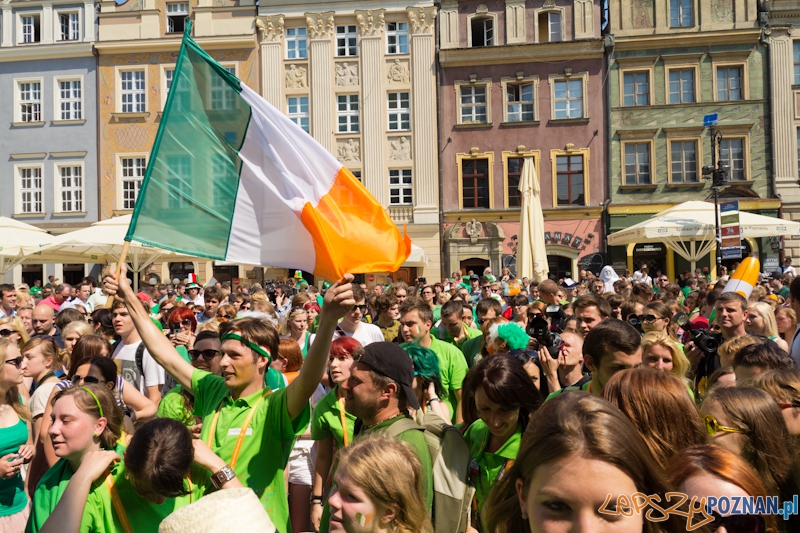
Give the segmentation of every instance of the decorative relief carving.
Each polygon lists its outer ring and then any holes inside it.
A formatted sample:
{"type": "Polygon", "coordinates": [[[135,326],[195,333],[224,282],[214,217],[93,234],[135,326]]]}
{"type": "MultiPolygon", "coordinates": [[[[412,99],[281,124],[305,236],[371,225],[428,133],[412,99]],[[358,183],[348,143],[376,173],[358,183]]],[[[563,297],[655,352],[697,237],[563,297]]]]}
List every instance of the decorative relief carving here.
{"type": "Polygon", "coordinates": [[[338,155],[338,160],[341,162],[361,162],[360,147],[360,143],[354,139],[350,138],[345,142],[340,142],[337,147],[338,155]]]}
{"type": "Polygon", "coordinates": [[[406,136],[398,138],[389,139],[389,159],[397,161],[407,161],[411,160],[411,144],[406,136]]]}
{"type": "Polygon", "coordinates": [[[359,35],[362,37],[370,37],[381,36],[383,33],[384,25],[384,15],[383,10],[373,15],[373,11],[370,10],[366,11],[356,11],[356,18],[358,26],[359,35]]]}
{"type": "Polygon", "coordinates": [[[483,229],[482,223],[474,219],[470,220],[472,221],[466,223],[466,228],[465,226],[467,236],[468,236],[473,244],[478,240],[476,239],[482,235],[483,229]]]}
{"type": "Polygon", "coordinates": [[[358,66],[357,64],[349,64],[347,61],[342,63],[336,63],[335,70],[336,86],[355,86],[359,85],[358,66]]]}
{"type": "Polygon", "coordinates": [[[551,9],[556,7],[556,5],[555,0],[545,0],[542,7],[544,9],[551,9]]]}
{"type": "Polygon", "coordinates": [[[276,16],[267,16],[262,19],[256,19],[256,25],[261,35],[261,42],[274,42],[279,41],[282,39],[284,32],[284,18],[281,14],[276,16]]]}
{"type": "Polygon", "coordinates": [[[326,13],[324,14],[312,14],[308,16],[306,20],[308,28],[309,37],[312,39],[325,38],[333,36],[335,27],[333,13],[326,13]]]}
{"type": "Polygon", "coordinates": [[[653,28],[652,18],[653,20],[653,0],[632,0],[632,28],[653,28]]]}
{"type": "Polygon", "coordinates": [[[484,4],[479,4],[476,10],[477,15],[478,14],[484,14],[488,13],[488,9],[486,5],[484,4]]]}
{"type": "Polygon", "coordinates": [[[410,79],[408,62],[395,59],[393,63],[390,65],[387,77],[391,83],[409,83],[410,79]]]}
{"type": "Polygon", "coordinates": [[[285,78],[286,88],[292,89],[297,88],[307,88],[307,69],[301,66],[298,66],[294,64],[290,64],[286,71],[285,78]]]}
{"type": "Polygon", "coordinates": [[[428,7],[430,8],[409,9],[408,13],[412,34],[423,34],[430,33],[433,29],[436,16],[436,7],[428,7]]]}
{"type": "Polygon", "coordinates": [[[712,0],[711,5],[712,16],[719,22],[733,22],[733,13],[734,11],[733,0],[712,0]]]}

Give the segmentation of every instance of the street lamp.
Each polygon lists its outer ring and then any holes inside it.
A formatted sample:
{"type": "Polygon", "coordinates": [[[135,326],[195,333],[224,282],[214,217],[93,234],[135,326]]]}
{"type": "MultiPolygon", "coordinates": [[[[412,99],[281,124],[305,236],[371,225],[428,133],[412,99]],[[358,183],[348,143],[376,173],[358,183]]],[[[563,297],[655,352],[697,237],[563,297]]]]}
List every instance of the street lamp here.
{"type": "Polygon", "coordinates": [[[721,245],[722,243],[720,225],[718,202],[719,192],[719,188],[726,186],[728,173],[730,169],[729,165],[724,165],[720,157],[718,161],[718,151],[721,145],[722,135],[721,131],[715,131],[712,126],[711,133],[711,144],[712,164],[703,166],[702,173],[706,180],[711,178],[715,209],[715,228],[716,250],[717,276],[721,274],[722,260],[721,245]]]}

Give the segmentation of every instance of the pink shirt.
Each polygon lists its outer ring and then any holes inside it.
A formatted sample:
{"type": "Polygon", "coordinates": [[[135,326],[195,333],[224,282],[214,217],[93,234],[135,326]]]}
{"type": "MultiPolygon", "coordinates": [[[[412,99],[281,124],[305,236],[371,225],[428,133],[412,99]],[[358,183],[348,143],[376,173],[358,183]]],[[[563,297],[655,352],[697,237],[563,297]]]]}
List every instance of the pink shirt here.
{"type": "Polygon", "coordinates": [[[54,309],[55,312],[58,313],[60,309],[61,304],[58,303],[54,300],[53,295],[51,295],[46,298],[45,298],[36,305],[45,305],[49,306],[54,309]]]}

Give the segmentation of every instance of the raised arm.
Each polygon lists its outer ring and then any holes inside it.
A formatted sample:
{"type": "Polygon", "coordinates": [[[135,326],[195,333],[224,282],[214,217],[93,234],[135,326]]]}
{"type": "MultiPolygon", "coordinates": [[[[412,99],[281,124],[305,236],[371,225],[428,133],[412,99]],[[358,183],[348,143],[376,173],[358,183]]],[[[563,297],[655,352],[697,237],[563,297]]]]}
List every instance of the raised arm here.
{"type": "Polygon", "coordinates": [[[157,413],[157,405],[152,401],[143,395],[139,391],[135,386],[126,381],[125,385],[123,388],[122,398],[123,402],[131,408],[135,416],[135,420],[142,421],[155,417],[157,413]]]}
{"type": "Polygon", "coordinates": [[[123,263],[119,281],[117,280],[114,271],[104,278],[104,290],[109,294],[125,302],[129,314],[142,340],[151,356],[188,391],[192,393],[192,374],[194,370],[191,364],[185,361],[175,349],[171,342],[155,325],[133,291],[126,276],[127,268],[123,263]]]}
{"type": "Polygon", "coordinates": [[[325,301],[320,313],[320,321],[314,342],[309,349],[299,375],[287,388],[286,395],[287,408],[291,419],[295,418],[302,412],[321,380],[325,372],[329,356],[330,347],[338,320],[344,316],[355,303],[350,282],[355,278],[350,274],[345,274],[343,285],[336,284],[329,288],[325,296],[325,301]]]}

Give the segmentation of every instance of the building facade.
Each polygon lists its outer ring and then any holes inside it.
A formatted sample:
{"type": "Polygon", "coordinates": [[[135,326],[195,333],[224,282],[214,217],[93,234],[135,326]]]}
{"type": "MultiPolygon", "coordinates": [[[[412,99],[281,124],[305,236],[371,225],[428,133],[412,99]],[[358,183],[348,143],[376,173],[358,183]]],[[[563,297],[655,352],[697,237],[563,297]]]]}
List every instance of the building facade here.
{"type": "MultiPolygon", "coordinates": [[[[185,0],[128,0],[123,3],[100,1],[98,40],[96,44],[98,60],[100,215],[103,219],[132,212],[137,198],[166,100],[186,22],[193,20],[193,38],[216,60],[250,87],[259,87],[258,54],[255,35],[255,4],[253,0],[200,0],[196,3],[185,0]]],[[[178,263],[160,263],[142,277],[145,282],[156,281],[183,280],[189,272],[195,272],[203,283],[215,275],[215,265],[210,260],[178,263]]],[[[198,158],[187,158],[175,166],[176,173],[189,177],[194,174],[211,172],[206,161],[198,153],[198,158]]],[[[225,88],[221,86],[211,97],[212,108],[222,111],[232,106],[225,88]]],[[[223,280],[246,277],[243,267],[224,265],[216,275],[223,280]]]]}
{"type": "MultiPolygon", "coordinates": [[[[96,60],[92,52],[96,29],[94,3],[62,0],[24,1],[11,0],[0,4],[0,102],[0,120],[9,126],[0,140],[0,170],[6,193],[0,199],[0,215],[17,219],[57,234],[87,226],[98,219],[97,185],[96,60]]],[[[90,266],[81,265],[19,265],[7,277],[8,282],[32,284],[35,279],[46,281],[49,274],[66,281],[79,280],[89,272],[90,266]]]]}
{"type": "Polygon", "coordinates": [[[516,249],[520,219],[520,197],[518,186],[524,161],[530,158],[540,185],[550,275],[578,277],[580,268],[602,268],[602,215],[606,194],[606,102],[603,83],[605,71],[604,42],[601,33],[601,2],[597,0],[550,0],[531,2],[522,0],[442,1],[439,24],[440,54],[439,84],[444,264],[448,273],[458,270],[479,272],[489,265],[496,273],[506,266],[520,278],[532,273],[516,272],[516,249]]]}
{"type": "MultiPolygon", "coordinates": [[[[702,167],[712,164],[712,149],[729,169],[727,186],[719,190],[721,199],[740,199],[740,209],[776,216],[780,206],[771,178],[773,153],[770,110],[769,67],[756,0],[609,0],[608,58],[609,158],[609,196],[608,221],[609,233],[625,229],[683,201],[711,199],[711,181],[703,176],[702,167]],[[712,146],[711,129],[703,126],[703,116],[717,113],[719,141],[712,146]]],[[[608,248],[608,261],[619,271],[649,263],[652,272],[660,270],[672,278],[691,266],[665,244],[640,244],[608,248]]],[[[778,253],[773,239],[744,239],[744,253],[758,253],[764,267],[777,266],[778,253]]],[[[714,275],[716,260],[714,251],[697,265],[709,267],[714,275]]]]}
{"type": "Polygon", "coordinates": [[[410,1],[401,5],[387,0],[350,1],[312,0],[300,3],[287,0],[260,0],[257,25],[260,32],[261,88],[264,98],[295,121],[343,163],[386,208],[401,230],[405,227],[414,244],[425,251],[428,261],[410,260],[396,273],[370,274],[364,281],[369,284],[384,282],[388,274],[408,282],[419,276],[434,280],[440,276],[439,249],[439,207],[435,59],[435,19],[437,13],[432,1],[410,1]]]}

